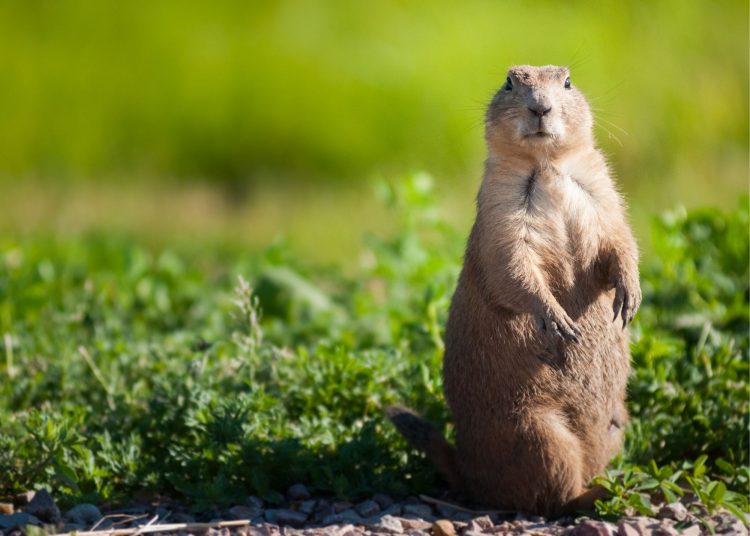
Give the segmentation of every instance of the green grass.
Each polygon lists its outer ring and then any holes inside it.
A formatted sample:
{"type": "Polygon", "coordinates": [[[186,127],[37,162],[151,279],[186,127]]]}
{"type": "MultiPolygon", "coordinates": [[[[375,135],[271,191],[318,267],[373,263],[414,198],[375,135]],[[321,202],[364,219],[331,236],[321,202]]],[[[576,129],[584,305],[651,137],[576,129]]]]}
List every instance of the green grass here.
{"type": "MultiPolygon", "coordinates": [[[[61,501],[127,502],[137,490],[170,495],[199,507],[236,501],[253,492],[273,501],[293,482],[304,481],[315,491],[355,497],[376,491],[404,494],[432,490],[441,483],[426,461],[408,449],[382,415],[382,406],[398,401],[413,406],[450,432],[441,387],[442,332],[449,300],[459,268],[464,238],[440,219],[429,179],[418,175],[384,191],[399,233],[387,238],[371,236],[366,239],[360,269],[352,276],[335,267],[310,266],[292,257],[283,245],[252,253],[220,245],[188,244],[169,250],[147,250],[127,236],[104,234],[62,240],[37,237],[0,243],[0,434],[0,496],[50,485],[61,501]]],[[[601,515],[614,515],[685,493],[697,493],[707,506],[747,510],[748,476],[748,213],[746,199],[737,211],[707,210],[665,215],[654,222],[655,257],[643,269],[644,304],[632,328],[634,370],[630,383],[629,409],[632,415],[624,454],[602,479],[615,496],[598,507],[601,515]]]]}

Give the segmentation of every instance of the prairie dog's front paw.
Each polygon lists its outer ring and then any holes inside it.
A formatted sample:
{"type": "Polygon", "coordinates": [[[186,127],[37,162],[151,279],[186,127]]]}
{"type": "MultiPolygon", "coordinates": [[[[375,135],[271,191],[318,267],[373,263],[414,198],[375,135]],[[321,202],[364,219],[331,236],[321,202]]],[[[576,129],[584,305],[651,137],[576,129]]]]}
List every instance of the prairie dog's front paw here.
{"type": "Polygon", "coordinates": [[[623,329],[632,321],[640,305],[642,297],[637,269],[634,276],[632,272],[626,273],[622,273],[616,276],[612,283],[615,290],[615,295],[613,303],[613,321],[617,320],[618,315],[622,318],[623,325],[623,329]]]}
{"type": "Polygon", "coordinates": [[[549,352],[554,349],[558,354],[560,343],[575,343],[579,341],[581,335],[573,320],[567,314],[562,308],[555,310],[552,308],[545,308],[536,315],[537,324],[543,335],[546,340],[546,346],[549,352]]]}

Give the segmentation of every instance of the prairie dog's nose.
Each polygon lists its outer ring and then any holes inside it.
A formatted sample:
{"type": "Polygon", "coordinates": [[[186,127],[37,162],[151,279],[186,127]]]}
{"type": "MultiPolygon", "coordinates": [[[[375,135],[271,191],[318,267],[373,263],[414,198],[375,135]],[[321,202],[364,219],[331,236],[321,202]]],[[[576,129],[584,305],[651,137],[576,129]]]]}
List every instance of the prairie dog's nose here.
{"type": "Polygon", "coordinates": [[[552,108],[545,103],[535,103],[527,107],[535,116],[542,117],[546,115],[550,112],[552,108]]]}

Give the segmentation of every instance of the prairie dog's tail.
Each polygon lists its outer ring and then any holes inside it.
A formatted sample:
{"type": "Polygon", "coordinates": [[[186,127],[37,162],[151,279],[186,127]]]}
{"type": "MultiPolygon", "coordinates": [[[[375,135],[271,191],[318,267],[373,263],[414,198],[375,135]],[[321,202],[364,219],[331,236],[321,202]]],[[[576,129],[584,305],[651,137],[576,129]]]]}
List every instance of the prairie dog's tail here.
{"type": "Polygon", "coordinates": [[[436,468],[448,481],[454,489],[458,489],[461,484],[456,462],[456,451],[454,446],[449,443],[436,427],[409,408],[401,406],[389,406],[384,410],[387,416],[412,447],[425,453],[427,457],[436,468]]]}

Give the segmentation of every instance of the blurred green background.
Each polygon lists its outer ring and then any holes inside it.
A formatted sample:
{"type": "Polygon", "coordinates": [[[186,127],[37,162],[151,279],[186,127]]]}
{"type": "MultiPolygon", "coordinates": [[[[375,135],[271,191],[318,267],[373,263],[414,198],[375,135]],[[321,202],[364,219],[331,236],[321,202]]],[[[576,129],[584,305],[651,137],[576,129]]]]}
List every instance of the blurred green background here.
{"type": "Polygon", "coordinates": [[[627,196],[640,242],[647,242],[647,218],[656,211],[680,205],[736,206],[736,197],[748,188],[748,6],[746,1],[573,2],[331,1],[114,1],[36,0],[0,2],[0,230],[6,233],[80,233],[93,228],[126,230],[155,243],[200,239],[230,241],[254,248],[285,234],[294,249],[314,259],[352,261],[363,231],[388,229],[391,224],[374,193],[373,182],[423,170],[435,177],[449,220],[468,227],[484,158],[482,111],[511,64],[570,64],[574,82],[587,94],[597,117],[597,136],[627,196]]]}

